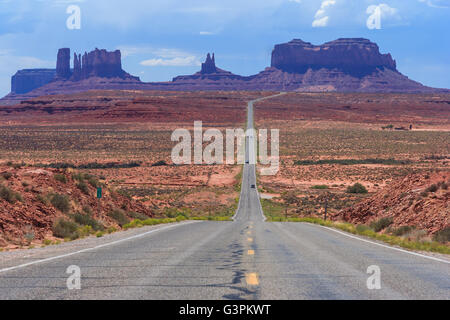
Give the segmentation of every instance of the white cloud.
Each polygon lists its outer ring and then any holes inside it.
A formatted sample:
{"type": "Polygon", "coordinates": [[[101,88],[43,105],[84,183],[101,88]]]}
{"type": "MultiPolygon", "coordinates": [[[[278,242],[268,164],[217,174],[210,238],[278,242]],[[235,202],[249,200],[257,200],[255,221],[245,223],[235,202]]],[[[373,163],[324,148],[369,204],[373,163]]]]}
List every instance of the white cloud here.
{"type": "Polygon", "coordinates": [[[313,27],[325,27],[327,26],[329,21],[329,17],[327,14],[327,9],[332,6],[336,5],[336,0],[323,0],[321,4],[321,6],[316,12],[314,17],[315,19],[312,24],[313,27]]]}
{"type": "Polygon", "coordinates": [[[419,0],[420,2],[425,3],[429,6],[435,8],[450,8],[450,0],[419,0]]]}
{"type": "Polygon", "coordinates": [[[374,5],[370,5],[367,9],[367,14],[373,14],[377,9],[378,8],[380,9],[381,17],[382,18],[386,18],[394,16],[396,16],[398,12],[399,11],[395,8],[393,8],[388,5],[383,3],[384,4],[374,5]]]}
{"type": "Polygon", "coordinates": [[[312,24],[313,27],[326,27],[328,25],[329,17],[327,16],[324,17],[319,19],[314,20],[312,24]]]}
{"type": "Polygon", "coordinates": [[[117,48],[121,51],[124,58],[137,55],[148,55],[153,56],[149,59],[146,59],[140,62],[140,65],[149,67],[162,66],[197,66],[201,65],[199,57],[195,54],[178,49],[168,48],[157,48],[146,46],[120,46],[117,48]]]}
{"type": "Polygon", "coordinates": [[[193,56],[190,56],[186,57],[180,57],[169,59],[158,58],[146,60],[140,62],[141,65],[146,66],[152,67],[157,66],[172,66],[170,67],[177,66],[177,67],[184,66],[199,66],[200,62],[198,61],[197,57],[193,56]]]}

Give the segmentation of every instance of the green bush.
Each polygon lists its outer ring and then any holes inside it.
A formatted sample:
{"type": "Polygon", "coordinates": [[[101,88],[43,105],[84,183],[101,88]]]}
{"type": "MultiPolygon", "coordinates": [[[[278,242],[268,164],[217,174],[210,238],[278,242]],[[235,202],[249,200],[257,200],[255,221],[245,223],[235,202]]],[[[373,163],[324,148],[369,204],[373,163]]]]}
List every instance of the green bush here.
{"type": "Polygon", "coordinates": [[[357,183],[352,186],[350,186],[348,187],[346,192],[348,193],[357,194],[367,194],[368,192],[368,191],[362,184],[358,183],[357,183]]]}
{"type": "Polygon", "coordinates": [[[385,217],[371,223],[370,226],[375,232],[379,232],[385,229],[391,225],[392,225],[393,221],[393,219],[389,217],[385,217]]]}
{"type": "Polygon", "coordinates": [[[19,193],[15,192],[7,187],[2,185],[0,185],[0,198],[12,204],[16,203],[16,201],[23,201],[22,197],[19,193]]]}
{"type": "Polygon", "coordinates": [[[395,236],[402,236],[411,232],[411,231],[415,230],[415,227],[413,226],[402,226],[392,231],[392,234],[395,236]]]}
{"type": "Polygon", "coordinates": [[[90,192],[89,191],[88,185],[83,181],[81,181],[76,185],[78,189],[84,193],[84,194],[89,195],[90,192]]]}
{"type": "Polygon", "coordinates": [[[130,222],[129,218],[126,215],[124,211],[119,209],[116,209],[108,213],[108,216],[115,220],[121,227],[130,222]]]}
{"type": "Polygon", "coordinates": [[[61,174],[55,174],[54,177],[54,179],[60,182],[65,184],[67,183],[67,179],[65,175],[61,174]]]}
{"type": "Polygon", "coordinates": [[[450,242],[450,227],[448,227],[434,234],[433,239],[438,242],[445,243],[450,242]]]}
{"type": "Polygon", "coordinates": [[[162,160],[158,161],[157,162],[152,164],[151,166],[153,167],[162,166],[166,166],[168,165],[166,161],[162,160]]]}
{"type": "Polygon", "coordinates": [[[149,217],[144,214],[136,212],[129,212],[128,214],[131,218],[141,220],[145,220],[149,218],[149,217]]]}
{"type": "Polygon", "coordinates": [[[356,227],[356,231],[359,233],[363,233],[369,231],[373,231],[372,228],[366,225],[357,225],[356,227]]]}
{"type": "Polygon", "coordinates": [[[61,238],[69,238],[73,240],[78,238],[79,236],[78,229],[78,225],[74,222],[66,220],[62,218],[60,218],[54,223],[53,228],[53,232],[54,236],[61,238]]]}
{"type": "Polygon", "coordinates": [[[53,194],[51,195],[50,196],[50,203],[57,209],[64,213],[68,213],[69,212],[71,208],[69,198],[65,195],[57,194],[53,194]]]}
{"type": "Polygon", "coordinates": [[[326,185],[315,185],[310,188],[312,189],[314,189],[321,190],[330,188],[326,185]]]}
{"type": "Polygon", "coordinates": [[[89,226],[95,231],[102,231],[105,229],[103,225],[93,218],[91,215],[87,214],[75,213],[72,217],[75,222],[80,225],[85,226],[89,226]]]}

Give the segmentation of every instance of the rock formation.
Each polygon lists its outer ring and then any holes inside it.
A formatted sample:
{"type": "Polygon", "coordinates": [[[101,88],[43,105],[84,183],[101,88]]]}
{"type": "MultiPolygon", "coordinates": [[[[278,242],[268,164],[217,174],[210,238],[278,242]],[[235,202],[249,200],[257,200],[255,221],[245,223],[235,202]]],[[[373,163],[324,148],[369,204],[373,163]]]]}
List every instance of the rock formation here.
{"type": "Polygon", "coordinates": [[[371,74],[377,70],[389,69],[396,72],[396,63],[392,58],[390,54],[381,54],[378,45],[368,40],[360,38],[348,39],[343,38],[317,46],[299,39],[295,39],[287,43],[276,45],[272,53],[272,67],[276,68],[285,72],[303,74],[310,70],[331,69],[335,69],[356,77],[362,77],[371,74]]]}
{"type": "Polygon", "coordinates": [[[56,74],[56,69],[23,69],[25,70],[20,70],[12,77],[11,82],[11,92],[17,94],[24,94],[29,92],[35,89],[43,86],[51,82],[55,78],[56,74]]]}
{"type": "Polygon", "coordinates": [[[215,60],[215,56],[213,52],[212,57],[208,52],[205,62],[201,66],[201,70],[193,75],[179,76],[174,78],[172,82],[177,82],[177,84],[181,84],[183,81],[187,86],[189,82],[190,84],[195,86],[202,83],[194,83],[191,81],[196,81],[198,80],[203,81],[214,80],[212,81],[229,80],[243,80],[245,77],[240,76],[216,67],[215,60]]]}
{"type": "Polygon", "coordinates": [[[71,78],[72,81],[79,81],[93,77],[108,78],[118,78],[125,79],[132,77],[122,69],[121,58],[121,53],[119,49],[113,52],[109,52],[103,49],[102,50],[96,49],[88,53],[85,52],[83,56],[74,54],[74,72],[71,78]]]}
{"type": "Polygon", "coordinates": [[[66,79],[70,78],[72,74],[70,66],[70,49],[68,48],[59,49],[57,56],[56,73],[57,80],[58,79],[66,79]]]}
{"type": "MultiPolygon", "coordinates": [[[[143,83],[136,77],[131,76],[122,69],[120,50],[112,52],[97,49],[91,52],[80,55],[74,54],[74,70],[70,71],[70,49],[59,49],[56,80],[32,91],[24,94],[28,89],[17,92],[13,89],[11,94],[0,100],[0,105],[12,105],[34,97],[52,94],[65,94],[90,90],[178,90],[183,91],[206,90],[230,90],[328,92],[405,93],[450,93],[449,89],[438,89],[427,87],[406,77],[396,69],[396,63],[390,54],[381,54],[378,45],[366,39],[357,38],[353,39],[340,39],[316,46],[298,39],[282,44],[276,45],[272,53],[272,65],[256,75],[248,76],[240,76],[216,67],[214,54],[208,54],[198,73],[176,77],[170,82],[143,83]]],[[[36,88],[37,83],[28,88],[36,88]]],[[[15,84],[15,88],[21,87],[15,84]]]]}
{"type": "Polygon", "coordinates": [[[214,52],[212,57],[212,59],[209,52],[207,55],[207,57],[205,63],[202,63],[201,69],[201,73],[203,74],[207,74],[216,73],[217,71],[215,63],[215,61],[214,52]]]}

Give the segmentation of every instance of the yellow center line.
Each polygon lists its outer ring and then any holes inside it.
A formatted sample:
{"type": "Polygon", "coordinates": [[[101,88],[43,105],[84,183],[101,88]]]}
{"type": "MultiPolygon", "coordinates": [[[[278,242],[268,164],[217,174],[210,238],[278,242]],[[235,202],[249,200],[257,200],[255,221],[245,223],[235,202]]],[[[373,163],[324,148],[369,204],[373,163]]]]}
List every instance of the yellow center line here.
{"type": "Polygon", "coordinates": [[[253,238],[248,237],[250,238],[246,239],[249,241],[247,242],[253,242],[253,238]]]}
{"type": "Polygon", "coordinates": [[[255,286],[259,285],[259,282],[257,273],[249,273],[245,275],[246,279],[246,281],[247,285],[251,285],[255,286]]]}
{"type": "Polygon", "coordinates": [[[251,233],[251,231],[248,231],[247,234],[250,235],[251,233]]]}
{"type": "Polygon", "coordinates": [[[255,254],[254,250],[248,250],[247,253],[249,255],[254,255],[255,254]]]}

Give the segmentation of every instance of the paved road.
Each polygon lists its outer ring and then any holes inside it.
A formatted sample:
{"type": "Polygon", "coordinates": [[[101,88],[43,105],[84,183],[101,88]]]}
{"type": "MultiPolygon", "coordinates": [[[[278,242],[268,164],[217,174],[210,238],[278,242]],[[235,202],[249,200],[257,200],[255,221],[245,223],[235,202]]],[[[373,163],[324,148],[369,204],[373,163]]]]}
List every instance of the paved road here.
{"type": "MultiPolygon", "coordinates": [[[[98,239],[86,239],[49,248],[17,253],[0,253],[0,299],[450,299],[450,264],[443,258],[436,259],[419,256],[380,245],[336,231],[313,225],[298,223],[274,223],[264,222],[257,191],[250,186],[256,183],[254,165],[245,164],[240,204],[234,222],[189,222],[180,224],[136,229],[98,239]],[[66,270],[69,265],[78,265],[81,270],[81,290],[68,290],[66,286],[67,275],[66,270]],[[367,289],[367,267],[377,265],[381,271],[381,290],[371,290],[367,289]]],[[[249,103],[249,127],[253,121],[253,103],[249,103]]],[[[252,145],[247,143],[247,155],[252,145]]]]}

